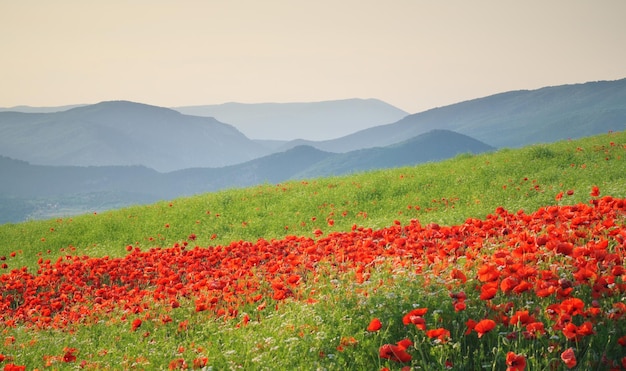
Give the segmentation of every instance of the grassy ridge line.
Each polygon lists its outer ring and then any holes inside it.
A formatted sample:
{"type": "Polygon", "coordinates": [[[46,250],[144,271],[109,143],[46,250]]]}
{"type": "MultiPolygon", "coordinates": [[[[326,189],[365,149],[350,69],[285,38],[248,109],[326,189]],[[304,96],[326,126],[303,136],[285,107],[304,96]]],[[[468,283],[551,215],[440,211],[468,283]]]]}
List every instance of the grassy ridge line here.
{"type": "Polygon", "coordinates": [[[562,197],[561,204],[586,202],[591,185],[598,185],[603,193],[619,197],[626,196],[626,173],[624,169],[626,150],[626,133],[617,132],[576,140],[527,147],[515,150],[505,149],[490,154],[476,155],[462,155],[450,160],[410,167],[369,172],[346,176],[287,182],[279,185],[264,185],[243,189],[234,189],[97,214],[5,225],[0,226],[0,257],[5,256],[7,267],[0,271],[26,266],[34,269],[39,258],[53,259],[66,254],[97,256],[124,256],[128,244],[142,247],[169,246],[177,242],[187,241],[192,245],[206,246],[229,243],[233,241],[281,238],[287,235],[313,236],[313,230],[320,229],[325,233],[348,230],[354,225],[376,228],[391,225],[396,219],[405,224],[414,217],[425,223],[453,224],[462,222],[469,217],[483,217],[499,206],[514,211],[519,209],[530,210],[553,202],[560,191],[574,190],[574,195],[562,197]]]}

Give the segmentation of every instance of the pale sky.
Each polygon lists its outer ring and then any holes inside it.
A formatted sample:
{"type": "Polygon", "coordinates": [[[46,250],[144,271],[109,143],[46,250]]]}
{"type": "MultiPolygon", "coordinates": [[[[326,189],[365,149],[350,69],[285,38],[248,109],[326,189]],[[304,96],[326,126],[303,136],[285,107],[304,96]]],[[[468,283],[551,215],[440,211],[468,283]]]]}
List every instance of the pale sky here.
{"type": "Polygon", "coordinates": [[[616,80],[626,77],[626,0],[448,0],[444,1],[396,0],[318,0],[312,1],[244,0],[124,0],[89,1],[83,0],[0,0],[0,108],[19,105],[54,106],[122,99],[165,107],[222,103],[305,102],[352,98],[377,98],[411,113],[506,91],[600,80],[616,80]]]}

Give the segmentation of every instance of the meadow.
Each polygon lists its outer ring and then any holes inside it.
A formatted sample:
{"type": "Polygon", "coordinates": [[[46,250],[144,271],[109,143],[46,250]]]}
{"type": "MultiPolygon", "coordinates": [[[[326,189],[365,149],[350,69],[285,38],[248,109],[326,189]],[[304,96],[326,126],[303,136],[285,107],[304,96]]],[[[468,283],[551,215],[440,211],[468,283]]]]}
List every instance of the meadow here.
{"type": "Polygon", "coordinates": [[[443,162],[336,177],[301,180],[219,192],[107,212],[0,226],[0,367],[7,369],[92,369],[393,370],[408,369],[495,370],[626,370],[626,170],[626,133],[616,132],[593,137],[477,155],[463,155],[443,162]]]}

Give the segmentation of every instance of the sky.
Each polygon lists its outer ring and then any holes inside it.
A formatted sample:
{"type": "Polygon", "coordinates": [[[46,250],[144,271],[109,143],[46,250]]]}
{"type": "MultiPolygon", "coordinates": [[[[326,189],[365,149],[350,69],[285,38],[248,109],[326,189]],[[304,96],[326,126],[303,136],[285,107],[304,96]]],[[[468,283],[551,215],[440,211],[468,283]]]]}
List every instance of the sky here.
{"type": "Polygon", "coordinates": [[[411,113],[506,91],[585,82],[626,78],[626,0],[475,0],[388,0],[318,0],[314,1],[282,0],[108,0],[104,1],[64,0],[0,0],[0,107],[87,104],[120,99],[167,107],[224,103],[307,102],[354,98],[377,98],[411,113]]]}

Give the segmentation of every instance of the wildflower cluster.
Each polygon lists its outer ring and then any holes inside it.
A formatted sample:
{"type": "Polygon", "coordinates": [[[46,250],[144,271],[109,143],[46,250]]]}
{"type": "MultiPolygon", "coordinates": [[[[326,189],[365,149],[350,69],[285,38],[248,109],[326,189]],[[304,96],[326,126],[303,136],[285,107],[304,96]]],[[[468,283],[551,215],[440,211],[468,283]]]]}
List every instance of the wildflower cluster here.
{"type": "MultiPolygon", "coordinates": [[[[624,225],[626,201],[608,196],[599,198],[599,188],[593,187],[590,205],[556,206],[544,207],[530,215],[520,212],[513,214],[501,208],[484,220],[468,219],[464,225],[449,227],[430,225],[422,229],[425,233],[417,239],[406,233],[392,244],[396,248],[402,247],[404,254],[427,253],[415,266],[432,284],[439,282],[448,290],[452,309],[427,317],[428,308],[417,308],[405,313],[401,321],[407,327],[404,336],[410,335],[414,340],[409,346],[387,343],[380,347],[380,358],[425,368],[453,366],[452,360],[462,360],[464,368],[471,361],[445,343],[465,344],[466,349],[481,349],[482,343],[495,346],[501,359],[491,363],[506,365],[508,370],[524,370],[531,359],[534,366],[566,367],[571,368],[579,364],[577,357],[585,354],[587,367],[617,370],[626,369],[626,327],[623,321],[625,315],[626,271],[624,267],[626,232],[624,225]],[[447,349],[447,357],[436,358],[438,347],[447,349]],[[407,249],[407,246],[422,246],[425,250],[407,249]],[[598,350],[592,347],[594,341],[603,344],[598,350]],[[464,331],[459,331],[458,323],[465,323],[464,331]],[[547,352],[555,357],[541,357],[547,352]],[[429,343],[426,351],[421,347],[429,343]]],[[[473,367],[483,367],[480,359],[473,367]]]]}
{"type": "MultiPolygon", "coordinates": [[[[316,238],[289,236],[279,240],[236,241],[224,246],[192,246],[194,238],[167,248],[153,248],[145,251],[130,245],[126,257],[118,258],[65,255],[54,262],[40,259],[38,271],[15,269],[0,276],[0,324],[3,328],[62,329],[76,325],[90,325],[107,316],[120,314],[132,333],[144,337],[144,321],[159,318],[162,324],[170,322],[168,314],[158,313],[157,308],[167,307],[169,312],[183,310],[181,303],[193,303],[193,311],[244,326],[262,319],[261,314],[251,317],[250,310],[262,313],[286,301],[316,304],[315,282],[332,268],[335,273],[351,273],[356,285],[369,283],[374,270],[384,267],[411,272],[423,278],[420,284],[442,288],[447,300],[438,308],[415,307],[396,320],[404,329],[402,333],[383,331],[394,319],[374,319],[362,327],[372,336],[381,336],[379,348],[371,350],[388,368],[398,363],[412,366],[449,368],[459,364],[472,366],[473,350],[484,355],[474,362],[484,362],[489,353],[481,344],[499,349],[490,363],[505,366],[510,370],[524,370],[528,365],[573,367],[582,363],[593,368],[626,369],[626,305],[623,299],[626,293],[626,271],[624,267],[626,248],[626,200],[600,195],[599,189],[593,188],[590,203],[565,206],[546,206],[530,214],[520,211],[514,214],[500,207],[484,219],[470,218],[460,225],[446,226],[431,223],[424,226],[417,220],[378,229],[354,226],[349,232],[318,233],[316,238]],[[541,357],[546,350],[554,357],[541,357]]],[[[175,357],[169,368],[205,367],[210,360],[201,356],[194,360],[175,357]]],[[[80,361],[81,349],[67,348],[64,353],[47,359],[50,363],[80,361]]],[[[345,354],[357,346],[356,334],[345,334],[339,345],[345,354]]]]}

